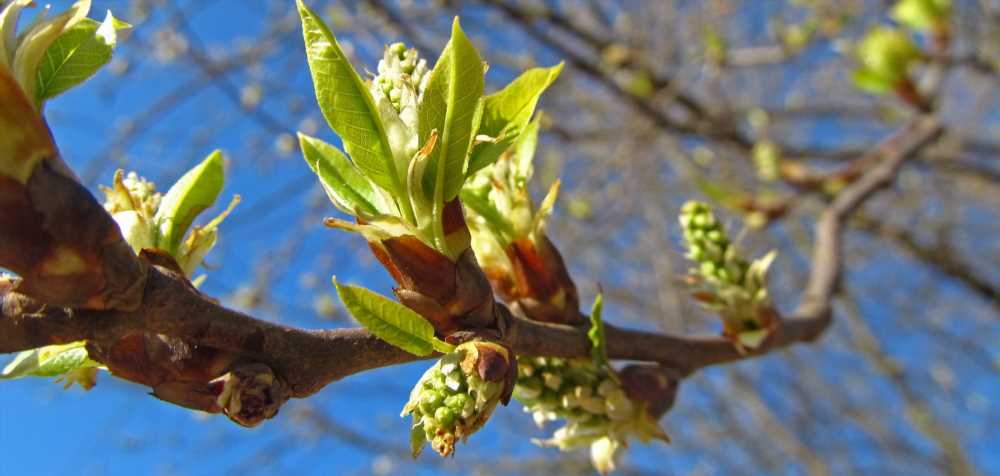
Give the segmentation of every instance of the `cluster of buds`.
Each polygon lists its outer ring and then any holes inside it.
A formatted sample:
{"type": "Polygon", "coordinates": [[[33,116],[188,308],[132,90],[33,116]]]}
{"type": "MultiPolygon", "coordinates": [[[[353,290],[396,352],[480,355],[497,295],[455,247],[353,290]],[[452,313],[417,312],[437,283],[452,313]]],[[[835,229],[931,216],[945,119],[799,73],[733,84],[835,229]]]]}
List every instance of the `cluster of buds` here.
{"type": "Polygon", "coordinates": [[[581,322],[578,293],[558,250],[545,234],[545,223],[553,208],[559,189],[559,181],[553,184],[537,209],[528,191],[528,184],[533,172],[532,162],[538,125],[536,121],[524,132],[522,140],[499,158],[497,162],[477,173],[466,185],[461,195],[469,218],[469,227],[472,233],[472,247],[495,292],[517,311],[535,320],[554,323],[575,324],[581,322]]]}
{"type": "Polygon", "coordinates": [[[138,175],[134,172],[129,172],[126,176],[122,170],[118,170],[115,174],[111,187],[100,186],[101,191],[105,194],[104,208],[110,213],[118,225],[126,240],[137,254],[146,248],[154,248],[156,244],[156,228],[154,219],[162,199],[162,194],[156,191],[155,184],[138,175]]]}
{"type": "MultiPolygon", "coordinates": [[[[599,366],[589,359],[537,358],[528,360],[522,359],[519,365],[519,376],[515,395],[541,428],[549,421],[566,420],[566,424],[554,432],[551,439],[534,441],[542,446],[554,446],[564,451],[583,446],[590,446],[592,463],[604,475],[614,469],[617,450],[628,446],[628,441],[633,438],[646,442],[655,439],[670,441],[656,422],[668,406],[661,403],[669,400],[675,387],[665,384],[656,385],[662,390],[649,396],[657,401],[652,405],[630,393],[614,370],[599,366]]],[[[640,379],[644,383],[650,379],[640,379]]]]}
{"type": "Polygon", "coordinates": [[[378,73],[372,81],[370,90],[375,98],[384,97],[388,99],[397,113],[402,113],[406,109],[411,110],[415,113],[420,96],[426,87],[430,77],[426,59],[420,58],[416,48],[408,48],[402,43],[395,43],[386,47],[383,57],[379,62],[377,68],[378,73]]]}
{"type": "Polygon", "coordinates": [[[503,346],[491,342],[472,340],[459,345],[455,351],[444,356],[425,372],[414,388],[401,416],[412,415],[411,448],[414,457],[418,456],[426,442],[430,442],[434,450],[443,456],[452,455],[457,441],[466,439],[481,428],[489,418],[498,403],[507,403],[513,389],[517,365],[513,354],[503,346]]]}
{"type": "Polygon", "coordinates": [[[170,257],[178,269],[190,280],[207,253],[217,244],[217,227],[239,202],[239,196],[235,196],[227,209],[204,226],[195,226],[188,232],[192,221],[208,204],[199,202],[195,203],[186,197],[186,191],[201,186],[214,201],[222,187],[222,155],[214,152],[203,162],[190,171],[164,196],[156,190],[156,185],[132,172],[126,174],[121,170],[116,171],[111,187],[100,187],[106,197],[104,207],[118,225],[124,238],[137,255],[144,250],[156,250],[170,257]]]}
{"type": "Polygon", "coordinates": [[[687,257],[698,266],[691,270],[691,278],[699,287],[694,296],[709,309],[716,312],[722,317],[724,325],[724,335],[734,340],[740,349],[758,347],[778,323],[777,316],[769,297],[767,287],[767,271],[775,257],[774,251],[753,262],[747,262],[741,255],[735,244],[731,243],[723,227],[706,203],[691,201],[683,205],[679,219],[683,234],[688,246],[687,257]]]}

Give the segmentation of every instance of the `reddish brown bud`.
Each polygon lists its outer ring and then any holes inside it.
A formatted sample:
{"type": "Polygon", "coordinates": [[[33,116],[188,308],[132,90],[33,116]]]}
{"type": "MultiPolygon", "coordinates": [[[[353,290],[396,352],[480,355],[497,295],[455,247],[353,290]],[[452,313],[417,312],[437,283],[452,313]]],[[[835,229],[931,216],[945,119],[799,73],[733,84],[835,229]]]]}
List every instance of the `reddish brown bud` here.
{"type": "Polygon", "coordinates": [[[648,414],[655,419],[662,417],[673,405],[678,387],[679,381],[679,376],[675,371],[659,365],[633,364],[627,366],[618,373],[625,393],[631,400],[643,403],[648,414]]]}
{"type": "Polygon", "coordinates": [[[454,264],[444,256],[415,239],[408,236],[384,241],[386,257],[402,277],[397,281],[401,287],[394,292],[401,302],[429,320],[442,337],[461,329],[489,329],[495,327],[494,300],[489,283],[479,268],[471,249],[466,250],[454,264]]]}
{"type": "Polygon", "coordinates": [[[253,427],[275,416],[288,397],[287,387],[282,380],[278,378],[268,366],[257,363],[237,365],[230,372],[216,380],[212,383],[223,382],[223,388],[217,399],[217,404],[230,419],[243,426],[253,427]]]}
{"type": "Polygon", "coordinates": [[[463,208],[460,201],[457,197],[444,206],[442,219],[443,231],[445,235],[450,235],[455,232],[468,231],[464,217],[463,208]]]}
{"type": "Polygon", "coordinates": [[[416,291],[435,300],[440,303],[449,301],[455,293],[456,280],[456,267],[454,263],[441,253],[428,246],[412,235],[386,239],[382,243],[389,259],[399,275],[397,282],[405,289],[416,291]]]}
{"type": "Polygon", "coordinates": [[[479,349],[479,358],[476,364],[479,376],[485,381],[496,382],[504,379],[509,365],[507,358],[497,349],[489,347],[483,347],[479,349]]]}
{"type": "MultiPolygon", "coordinates": [[[[579,312],[579,299],[575,284],[570,277],[560,253],[545,235],[539,235],[535,242],[527,238],[518,239],[511,243],[506,250],[513,267],[514,276],[513,297],[510,302],[515,303],[530,318],[538,321],[565,324],[578,324],[583,322],[583,317],[579,312]]],[[[494,285],[502,286],[502,282],[494,285]]]]}

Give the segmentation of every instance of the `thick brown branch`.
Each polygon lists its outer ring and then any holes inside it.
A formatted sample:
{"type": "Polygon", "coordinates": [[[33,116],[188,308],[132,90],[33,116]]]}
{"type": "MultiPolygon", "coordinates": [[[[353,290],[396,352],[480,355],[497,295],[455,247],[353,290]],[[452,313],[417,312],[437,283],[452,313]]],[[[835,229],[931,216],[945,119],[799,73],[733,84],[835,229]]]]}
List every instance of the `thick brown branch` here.
{"type": "MultiPolygon", "coordinates": [[[[222,306],[188,285],[181,276],[155,267],[150,271],[144,304],[136,311],[72,311],[40,305],[21,295],[8,292],[3,299],[3,313],[0,317],[0,352],[13,352],[51,344],[83,340],[113,342],[122,336],[137,332],[151,332],[180,338],[191,344],[214,348],[236,354],[238,360],[261,362],[270,366],[288,384],[292,396],[304,397],[339,379],[368,370],[413,361],[419,358],[383,342],[361,328],[318,331],[302,330],[262,321],[222,306]]],[[[747,358],[809,338],[814,332],[812,321],[793,321],[781,329],[763,348],[748,354],[740,354],[729,341],[720,337],[684,337],[629,330],[608,326],[608,353],[611,358],[662,362],[686,374],[706,366],[747,358]]],[[[513,318],[505,340],[521,355],[580,357],[589,355],[590,345],[585,328],[540,323],[521,318],[513,318]]]]}

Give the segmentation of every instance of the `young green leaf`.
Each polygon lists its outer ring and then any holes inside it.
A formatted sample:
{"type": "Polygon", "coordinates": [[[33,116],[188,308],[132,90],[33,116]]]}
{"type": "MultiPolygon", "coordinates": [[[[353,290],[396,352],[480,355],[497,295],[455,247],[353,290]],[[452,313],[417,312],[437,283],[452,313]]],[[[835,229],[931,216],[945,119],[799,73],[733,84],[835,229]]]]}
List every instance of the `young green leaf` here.
{"type": "Polygon", "coordinates": [[[494,234],[502,244],[507,245],[513,238],[515,233],[512,225],[509,219],[500,212],[489,199],[488,195],[488,191],[484,194],[480,194],[473,190],[466,188],[461,191],[461,198],[462,204],[469,208],[485,220],[488,226],[493,230],[494,234]]]}
{"type": "Polygon", "coordinates": [[[100,364],[90,359],[85,346],[85,342],[81,341],[68,344],[48,346],[21,352],[0,373],[0,379],[15,379],[28,376],[49,377],[56,377],[75,370],[94,367],[100,367],[100,364]]]}
{"type": "Polygon", "coordinates": [[[473,149],[466,175],[472,174],[494,162],[519,137],[531,118],[541,94],[555,81],[563,67],[563,62],[549,68],[534,68],[527,71],[501,90],[485,97],[483,114],[477,134],[492,137],[495,141],[481,143],[473,149]]]}
{"type": "Polygon", "coordinates": [[[345,212],[353,215],[359,211],[371,214],[380,213],[375,203],[380,203],[377,191],[372,188],[371,184],[343,154],[335,147],[317,138],[311,137],[300,132],[298,135],[303,156],[308,165],[318,176],[320,181],[328,195],[334,203],[345,212]]]}
{"type": "Polygon", "coordinates": [[[541,114],[525,126],[523,131],[518,137],[515,144],[515,176],[521,181],[526,182],[532,176],[533,170],[533,162],[537,146],[540,124],[541,114]]]}
{"type": "Polygon", "coordinates": [[[408,218],[412,218],[409,201],[398,198],[406,195],[401,170],[397,165],[384,127],[373,99],[368,89],[348,60],[334,36],[320,18],[300,0],[297,1],[301,18],[308,62],[311,72],[318,103],[326,120],[342,139],[349,155],[360,170],[377,185],[396,197],[408,218]]]}
{"type": "Polygon", "coordinates": [[[472,175],[497,161],[500,156],[511,147],[511,146],[521,135],[513,132],[514,127],[510,127],[501,132],[500,137],[490,141],[485,141],[475,145],[470,155],[469,163],[467,169],[467,176],[471,177],[472,175]]]}
{"type": "Polygon", "coordinates": [[[88,79],[110,60],[117,41],[116,30],[130,28],[129,24],[119,21],[109,11],[104,21],[100,22],[87,18],[81,19],[77,24],[63,32],[46,50],[38,66],[35,96],[38,103],[64,92],[88,79]]]}
{"type": "Polygon", "coordinates": [[[484,113],[478,133],[494,137],[498,136],[503,129],[513,124],[519,129],[528,123],[540,98],[541,94],[555,81],[563,68],[563,63],[547,68],[533,68],[526,71],[501,90],[485,97],[484,113]]]}
{"type": "Polygon", "coordinates": [[[606,348],[606,342],[604,326],[602,319],[603,299],[603,293],[598,293],[592,306],[590,317],[591,326],[587,334],[592,346],[591,353],[591,357],[594,363],[600,367],[607,367],[610,365],[607,357],[606,348]]]}
{"type": "Polygon", "coordinates": [[[158,247],[170,253],[175,254],[185,234],[196,217],[203,211],[215,203],[224,185],[223,157],[220,151],[215,150],[204,161],[189,171],[174,184],[163,198],[154,218],[154,222],[158,225],[160,232],[158,247]]]}
{"type": "Polygon", "coordinates": [[[436,195],[435,200],[450,201],[458,194],[464,181],[468,155],[475,132],[474,127],[481,112],[480,101],[485,87],[483,62],[474,46],[464,34],[456,17],[453,23],[451,39],[445,47],[432,72],[418,109],[419,136],[422,144],[429,138],[433,130],[437,130],[441,138],[437,147],[431,152],[429,165],[424,175],[433,179],[435,194],[440,186],[440,199],[436,195]]]}
{"type": "Polygon", "coordinates": [[[68,10],[46,19],[42,13],[36,17],[36,21],[19,34],[14,34],[20,9],[33,3],[24,1],[6,2],[8,6],[1,11],[4,16],[2,27],[7,58],[12,59],[7,65],[8,71],[22,90],[27,98],[36,98],[37,69],[47,48],[66,30],[85,18],[91,6],[91,0],[78,0],[68,10]]]}
{"type": "Polygon", "coordinates": [[[414,355],[425,356],[436,350],[447,353],[453,349],[451,345],[437,339],[434,335],[434,328],[426,319],[407,307],[362,287],[350,285],[340,285],[334,277],[333,282],[343,303],[352,316],[377,337],[414,355]]]}

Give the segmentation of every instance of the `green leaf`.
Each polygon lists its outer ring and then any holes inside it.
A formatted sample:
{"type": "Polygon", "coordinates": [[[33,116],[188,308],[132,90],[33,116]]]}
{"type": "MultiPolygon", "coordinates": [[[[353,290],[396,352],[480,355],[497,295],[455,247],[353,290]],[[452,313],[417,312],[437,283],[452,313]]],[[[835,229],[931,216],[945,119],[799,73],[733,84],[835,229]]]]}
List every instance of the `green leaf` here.
{"type": "Polygon", "coordinates": [[[368,89],[348,60],[334,36],[315,12],[298,0],[298,7],[302,22],[305,47],[318,103],[326,120],[342,139],[346,150],[356,165],[370,180],[396,198],[410,216],[409,201],[401,198],[405,196],[405,188],[376,105],[368,89]]]}
{"type": "Polygon", "coordinates": [[[36,71],[37,76],[36,87],[36,101],[40,102],[58,95],[88,79],[110,60],[117,41],[116,30],[131,28],[129,24],[119,21],[109,11],[104,21],[100,22],[87,18],[82,19],[75,25],[63,32],[45,51],[36,71]]]}
{"type": "Polygon", "coordinates": [[[435,343],[434,329],[428,321],[412,310],[401,304],[362,287],[350,285],[340,285],[334,277],[333,282],[344,305],[351,315],[378,338],[417,356],[425,356],[431,354],[440,344],[435,343]]]}
{"type": "Polygon", "coordinates": [[[411,454],[413,458],[417,458],[421,453],[426,442],[425,437],[425,433],[422,424],[415,424],[410,431],[410,442],[411,454]]]}
{"type": "Polygon", "coordinates": [[[215,203],[224,185],[223,156],[219,150],[215,150],[201,163],[186,173],[170,189],[163,198],[154,220],[160,231],[158,247],[173,255],[175,255],[184,236],[194,220],[200,213],[215,203]]]}
{"type": "Polygon", "coordinates": [[[311,137],[300,132],[298,135],[303,156],[308,165],[318,177],[325,190],[335,205],[351,215],[356,215],[359,210],[372,215],[379,213],[376,203],[380,203],[379,197],[369,181],[357,169],[337,148],[317,138],[311,137]]]}
{"type": "Polygon", "coordinates": [[[493,231],[495,236],[501,244],[506,245],[513,239],[514,233],[513,225],[493,204],[489,199],[488,194],[488,188],[485,194],[481,194],[468,188],[464,188],[461,193],[461,200],[462,204],[470,209],[476,214],[482,217],[493,231]]]}
{"type": "Polygon", "coordinates": [[[467,174],[470,177],[477,172],[486,167],[494,163],[521,135],[514,133],[508,133],[508,129],[513,131],[513,126],[503,131],[500,137],[493,141],[489,142],[481,142],[474,147],[470,157],[467,174]]]}
{"type": "Polygon", "coordinates": [[[537,147],[538,137],[540,125],[540,116],[530,122],[519,136],[515,144],[515,175],[520,183],[520,186],[526,187],[526,183],[531,177],[533,173],[533,161],[537,147]]]}
{"type": "Polygon", "coordinates": [[[437,130],[439,135],[438,145],[431,153],[425,177],[433,177],[435,200],[441,199],[445,203],[453,199],[459,192],[464,181],[468,156],[475,132],[474,127],[481,112],[480,102],[485,86],[483,62],[474,46],[464,34],[456,17],[453,22],[452,36],[430,74],[430,78],[418,108],[418,125],[420,142],[425,143],[433,130],[437,130]]]}
{"type": "Polygon", "coordinates": [[[534,215],[531,222],[531,231],[535,233],[541,233],[544,229],[545,224],[548,218],[554,210],[554,205],[559,193],[561,182],[557,179],[551,186],[546,195],[540,203],[537,210],[534,215]]]}
{"type": "Polygon", "coordinates": [[[531,118],[541,94],[555,81],[563,67],[563,62],[548,68],[532,68],[525,72],[503,89],[485,97],[483,115],[477,134],[484,135],[494,138],[495,142],[482,142],[473,149],[467,172],[468,176],[492,163],[518,139],[531,118]]]}
{"type": "Polygon", "coordinates": [[[15,379],[28,376],[53,377],[63,375],[74,370],[95,367],[100,367],[100,364],[90,359],[85,346],[85,342],[81,341],[68,344],[47,346],[19,353],[0,373],[0,379],[15,379]]]}
{"type": "Polygon", "coordinates": [[[563,62],[555,66],[547,68],[535,68],[529,69],[501,90],[495,93],[486,96],[482,121],[478,133],[496,137],[506,128],[513,124],[519,129],[528,123],[533,113],[541,94],[556,80],[563,67],[563,62]]]}
{"type": "Polygon", "coordinates": [[[591,357],[594,363],[600,367],[607,367],[610,365],[607,357],[606,348],[606,340],[604,326],[602,319],[603,299],[603,293],[598,293],[593,303],[590,316],[591,326],[587,334],[592,346],[591,353],[591,357]]]}

